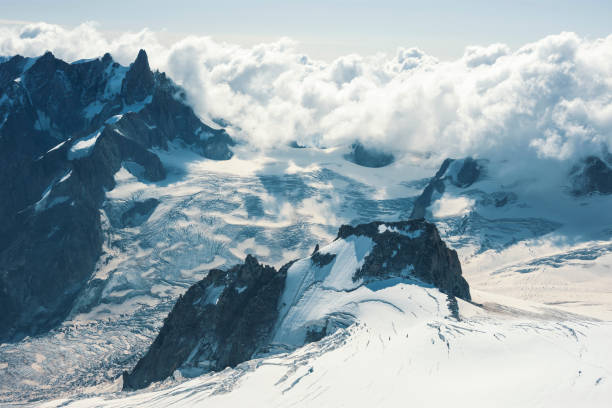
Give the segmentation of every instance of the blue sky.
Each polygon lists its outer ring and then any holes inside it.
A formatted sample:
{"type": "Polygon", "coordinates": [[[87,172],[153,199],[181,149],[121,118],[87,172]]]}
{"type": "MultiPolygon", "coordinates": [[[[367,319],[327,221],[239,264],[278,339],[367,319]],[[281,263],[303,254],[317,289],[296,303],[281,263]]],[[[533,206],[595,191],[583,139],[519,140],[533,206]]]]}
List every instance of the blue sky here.
{"type": "Polygon", "coordinates": [[[399,46],[409,47],[416,46],[441,59],[455,58],[461,55],[466,45],[502,42],[514,47],[563,31],[573,31],[587,38],[604,37],[612,32],[612,1],[581,0],[453,1],[340,0],[281,1],[273,0],[252,1],[138,0],[109,0],[102,2],[67,0],[30,0],[12,1],[0,0],[0,18],[5,21],[42,21],[69,26],[92,20],[100,23],[99,29],[111,33],[129,30],[139,30],[146,27],[156,31],[163,31],[163,37],[170,41],[187,34],[210,35],[217,39],[248,45],[287,36],[300,42],[302,50],[315,57],[329,59],[352,52],[370,54],[378,51],[391,52],[399,46]]]}

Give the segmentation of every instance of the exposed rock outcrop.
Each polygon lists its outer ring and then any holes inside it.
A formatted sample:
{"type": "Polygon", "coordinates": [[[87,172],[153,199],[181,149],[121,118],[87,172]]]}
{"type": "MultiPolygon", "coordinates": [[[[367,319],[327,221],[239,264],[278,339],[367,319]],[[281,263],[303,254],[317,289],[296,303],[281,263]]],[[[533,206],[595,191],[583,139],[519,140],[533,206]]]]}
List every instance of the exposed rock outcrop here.
{"type": "Polygon", "coordinates": [[[131,227],[140,225],[148,219],[158,205],[160,201],[154,198],[150,198],[141,202],[136,202],[131,208],[124,212],[121,216],[121,222],[122,226],[131,227]]]}
{"type": "MultiPolygon", "coordinates": [[[[317,288],[323,286],[323,291],[331,290],[341,296],[361,286],[385,280],[396,284],[398,280],[418,285],[435,286],[448,295],[450,312],[454,316],[460,316],[455,296],[470,301],[469,286],[461,275],[461,268],[456,252],[446,247],[434,225],[420,219],[401,222],[374,222],[353,227],[345,225],[340,228],[337,240],[323,249],[317,246],[309,258],[288,263],[277,272],[274,268],[259,264],[253,256],[247,256],[245,262],[226,271],[211,270],[206,278],[194,285],[179,299],[147,354],[139,361],[131,373],[123,373],[124,389],[138,389],[171,376],[177,369],[184,375],[197,375],[209,371],[218,371],[253,358],[258,352],[269,353],[279,349],[275,341],[295,346],[318,340],[340,328],[351,324],[351,314],[342,310],[328,310],[326,305],[313,305],[322,298],[316,295],[317,288]],[[362,236],[368,237],[373,245],[365,253],[360,251],[357,262],[362,266],[355,271],[338,264],[337,251],[345,251],[353,246],[356,240],[363,241],[362,236]],[[331,289],[322,283],[332,274],[331,282],[355,282],[351,287],[331,289]],[[305,300],[306,306],[298,303],[313,290],[315,294],[305,300]],[[298,342],[285,343],[283,339],[285,335],[298,342]],[[299,318],[289,317],[294,306],[299,318]]],[[[337,306],[341,307],[344,303],[340,301],[337,306]]]]}
{"type": "Polygon", "coordinates": [[[394,157],[392,154],[384,152],[374,148],[367,148],[362,144],[357,142],[352,145],[349,153],[344,156],[346,160],[350,161],[361,166],[373,168],[378,168],[386,166],[394,162],[394,157]]]}
{"type": "Polygon", "coordinates": [[[483,163],[470,157],[468,157],[460,160],[450,159],[445,159],[440,168],[425,188],[423,192],[416,200],[410,218],[417,219],[425,218],[427,209],[432,203],[434,193],[443,194],[445,191],[447,181],[460,188],[466,188],[470,186],[481,178],[483,173],[483,163]]]}
{"type": "MultiPolygon", "coordinates": [[[[56,58],[49,52],[37,58],[14,57],[0,64],[0,228],[0,317],[0,342],[40,333],[60,323],[68,313],[74,300],[91,274],[102,249],[102,234],[99,212],[106,192],[115,187],[114,175],[126,162],[134,163],[143,171],[138,177],[150,182],[164,180],[166,172],[158,156],[150,151],[152,147],[167,148],[170,142],[177,140],[208,158],[222,160],[230,158],[233,141],[224,130],[210,128],[200,121],[186,102],[183,91],[162,73],[151,71],[146,53],[141,49],[135,62],[128,67],[121,66],[107,53],[101,58],[69,64],[56,58]]],[[[126,216],[126,225],[132,225],[137,218],[126,216]]]]}
{"type": "Polygon", "coordinates": [[[412,276],[437,287],[446,294],[467,300],[471,300],[468,283],[463,277],[460,263],[456,251],[449,249],[441,239],[434,224],[419,219],[399,222],[374,222],[353,227],[344,224],[339,230],[338,238],[345,238],[351,235],[363,235],[371,238],[375,244],[372,250],[366,257],[363,265],[355,274],[353,278],[355,280],[371,277],[386,278],[395,276],[402,277],[412,276]]]}
{"type": "Polygon", "coordinates": [[[477,161],[470,157],[464,159],[456,162],[458,169],[455,175],[451,175],[451,182],[458,187],[465,188],[470,186],[477,181],[478,181],[481,175],[482,167],[477,161]]]}
{"type": "Polygon", "coordinates": [[[234,366],[251,358],[258,348],[266,344],[278,313],[277,304],[285,283],[286,267],[278,272],[270,266],[259,264],[255,258],[248,255],[244,263],[236,266],[227,271],[211,270],[206,278],[191,287],[178,301],[166,320],[158,336],[147,353],[137,364],[132,372],[123,374],[124,389],[137,389],[166,378],[182,365],[188,364],[197,372],[220,370],[228,366],[234,366]]]}
{"type": "Polygon", "coordinates": [[[427,208],[431,203],[434,192],[441,194],[444,192],[445,188],[444,182],[442,178],[452,161],[452,159],[445,159],[439,170],[427,185],[419,197],[415,201],[413,209],[410,218],[417,219],[425,218],[427,208]]]}
{"type": "Polygon", "coordinates": [[[572,193],[579,196],[595,193],[606,194],[612,194],[612,168],[601,159],[595,156],[589,156],[573,169],[570,175],[572,183],[572,193]]]}
{"type": "Polygon", "coordinates": [[[126,95],[125,99],[128,104],[132,104],[144,100],[147,96],[151,95],[155,86],[155,80],[154,75],[150,68],[148,61],[148,57],[145,51],[141,49],[138,54],[136,59],[126,74],[125,79],[122,84],[122,93],[126,95]]]}

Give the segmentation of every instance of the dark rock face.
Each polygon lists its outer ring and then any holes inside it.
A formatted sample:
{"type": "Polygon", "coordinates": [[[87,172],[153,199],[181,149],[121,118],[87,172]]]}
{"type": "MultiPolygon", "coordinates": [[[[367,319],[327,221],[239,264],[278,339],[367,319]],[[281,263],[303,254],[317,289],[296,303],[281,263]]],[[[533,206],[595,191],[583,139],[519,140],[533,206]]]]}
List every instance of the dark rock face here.
{"type": "Polygon", "coordinates": [[[346,160],[365,167],[378,168],[386,166],[394,162],[394,155],[371,148],[367,148],[357,141],[351,147],[351,152],[344,156],[346,160]]]}
{"type": "MultiPolygon", "coordinates": [[[[454,175],[447,175],[452,164],[455,164],[456,160],[448,158],[444,160],[440,168],[423,191],[423,192],[417,199],[410,217],[416,219],[425,218],[426,214],[426,209],[431,205],[434,192],[438,192],[439,194],[443,194],[446,188],[445,182],[448,181],[454,185],[461,188],[466,188],[470,186],[481,178],[483,173],[483,166],[481,162],[470,157],[468,157],[458,162],[461,166],[454,175]]],[[[500,202],[499,206],[503,206],[507,202],[500,202]]]]}
{"type": "MultiPolygon", "coordinates": [[[[248,255],[243,265],[237,265],[227,271],[211,270],[206,278],[191,287],[178,301],[164,322],[162,329],[147,353],[131,372],[123,375],[124,389],[138,389],[169,377],[179,368],[184,375],[197,375],[234,366],[252,358],[259,352],[270,352],[270,342],[279,320],[279,303],[282,298],[288,271],[295,261],[285,265],[278,272],[272,267],[259,264],[255,258],[248,255]]],[[[362,235],[370,237],[375,244],[371,252],[367,255],[361,268],[354,273],[353,279],[366,281],[393,278],[417,278],[422,282],[436,286],[448,295],[449,312],[458,318],[459,312],[456,296],[470,301],[469,286],[461,275],[461,268],[456,252],[446,247],[434,225],[421,219],[390,223],[374,222],[353,227],[345,225],[339,229],[338,239],[362,235]]],[[[317,341],[334,331],[328,322],[323,326],[307,327],[304,343],[317,341]]],[[[320,269],[335,260],[336,254],[321,253],[318,244],[309,259],[315,267],[320,269]]]]}
{"type": "Polygon", "coordinates": [[[327,265],[332,262],[335,258],[337,254],[321,253],[317,251],[311,255],[311,261],[312,263],[320,268],[327,265]]]}
{"type": "Polygon", "coordinates": [[[225,133],[216,133],[201,142],[202,148],[202,155],[208,158],[215,160],[227,160],[232,157],[233,153],[229,148],[229,146],[234,146],[235,142],[225,133]]]}
{"type": "Polygon", "coordinates": [[[131,66],[129,71],[126,74],[125,79],[122,84],[122,90],[126,97],[126,102],[129,104],[135,103],[143,100],[152,93],[155,85],[155,81],[153,72],[151,72],[148,61],[148,58],[144,50],[141,49],[135,61],[131,66]]]}
{"type": "Polygon", "coordinates": [[[151,198],[141,202],[137,202],[128,210],[121,215],[121,222],[123,226],[130,227],[134,227],[140,225],[148,219],[159,204],[159,199],[151,198]]]}
{"type": "Polygon", "coordinates": [[[292,141],[289,143],[289,147],[294,148],[300,149],[305,148],[307,147],[305,146],[300,144],[296,141],[292,141]]]}
{"type": "Polygon", "coordinates": [[[190,146],[204,157],[215,160],[229,160],[233,154],[230,147],[235,145],[233,139],[222,129],[214,129],[202,123],[187,104],[184,96],[176,95],[178,90],[163,74],[158,74],[159,85],[152,95],[151,102],[147,104],[139,111],[125,114],[115,125],[121,132],[135,138],[138,143],[147,146],[157,146],[165,149],[171,141],[178,140],[190,146]]]}
{"type": "MultiPolygon", "coordinates": [[[[0,207],[0,311],[0,342],[14,340],[46,331],[62,322],[93,270],[102,248],[102,236],[99,212],[106,192],[115,187],[114,174],[126,163],[134,163],[142,169],[141,179],[151,182],[163,180],[167,174],[159,158],[148,149],[152,147],[167,148],[169,141],[178,140],[205,156],[216,160],[231,158],[233,141],[224,130],[211,128],[202,123],[187,104],[181,90],[161,72],[151,72],[145,51],[141,50],[131,67],[121,67],[108,53],[103,58],[69,64],[56,58],[49,52],[38,58],[13,57],[0,64],[0,207]]],[[[143,216],[153,209],[151,201],[126,216],[126,226],[135,223],[137,213],[143,216]]]]}
{"type": "Polygon", "coordinates": [[[449,249],[441,239],[435,225],[421,219],[397,222],[374,222],[353,227],[344,224],[339,230],[338,238],[345,238],[351,235],[361,235],[370,237],[376,245],[365,259],[364,265],[354,274],[354,280],[370,277],[381,278],[386,278],[394,276],[403,277],[413,276],[426,283],[432,284],[450,296],[454,296],[467,300],[471,300],[468,284],[463,277],[460,263],[456,251],[449,249]]]}
{"type": "Polygon", "coordinates": [[[445,159],[440,168],[436,174],[425,188],[422,194],[416,199],[410,218],[415,219],[420,219],[425,218],[427,208],[431,203],[432,198],[435,191],[441,194],[445,192],[445,186],[443,176],[446,172],[453,161],[453,159],[445,159]]]}
{"type": "Polygon", "coordinates": [[[310,328],[307,332],[305,338],[305,344],[309,343],[316,342],[324,338],[327,334],[327,326],[324,326],[320,328],[313,327],[315,328],[310,328]]]}
{"type": "Polygon", "coordinates": [[[60,323],[69,311],[74,299],[92,270],[99,255],[103,237],[100,231],[99,216],[97,209],[89,206],[81,200],[75,200],[58,204],[46,210],[43,216],[20,214],[12,226],[13,239],[3,245],[0,255],[1,273],[0,282],[0,325],[2,332],[2,340],[8,340],[44,331],[60,323]]]}
{"type": "Polygon", "coordinates": [[[459,171],[458,171],[456,179],[452,180],[453,184],[459,187],[464,188],[468,187],[474,183],[478,180],[481,174],[481,167],[477,161],[470,157],[468,157],[463,160],[463,163],[459,171]]]}
{"type": "Polygon", "coordinates": [[[145,387],[152,382],[165,379],[181,366],[189,365],[195,372],[203,372],[213,370],[221,370],[229,366],[234,366],[251,358],[258,348],[266,344],[278,314],[277,306],[284,287],[287,268],[283,268],[278,272],[272,267],[259,264],[255,258],[248,255],[244,264],[236,266],[227,271],[211,270],[206,278],[191,287],[178,301],[166,319],[160,333],[147,353],[137,364],[132,373],[124,373],[124,389],[136,389],[145,387]]]}
{"type": "Polygon", "coordinates": [[[594,156],[589,156],[581,164],[573,169],[570,175],[572,182],[572,194],[580,196],[594,193],[607,194],[612,194],[612,169],[604,161],[599,158],[594,156]]]}

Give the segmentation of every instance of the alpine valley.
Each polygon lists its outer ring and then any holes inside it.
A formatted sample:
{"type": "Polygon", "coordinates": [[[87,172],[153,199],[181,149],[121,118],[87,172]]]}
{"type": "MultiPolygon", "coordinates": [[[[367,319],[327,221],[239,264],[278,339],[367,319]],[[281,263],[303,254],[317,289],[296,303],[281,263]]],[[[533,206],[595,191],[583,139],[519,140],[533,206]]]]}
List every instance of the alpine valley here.
{"type": "Polygon", "coordinates": [[[68,63],[48,52],[37,57],[7,56],[0,59],[0,401],[3,406],[64,407],[189,407],[194,406],[337,407],[453,406],[464,407],[609,407],[612,400],[612,157],[607,150],[577,158],[524,160],[501,153],[491,157],[451,157],[395,151],[363,140],[336,146],[303,145],[297,141],[264,149],[237,134],[235,126],[222,119],[209,120],[196,114],[185,90],[162,72],[152,70],[143,49],[130,66],[119,65],[111,55],[68,63]]]}

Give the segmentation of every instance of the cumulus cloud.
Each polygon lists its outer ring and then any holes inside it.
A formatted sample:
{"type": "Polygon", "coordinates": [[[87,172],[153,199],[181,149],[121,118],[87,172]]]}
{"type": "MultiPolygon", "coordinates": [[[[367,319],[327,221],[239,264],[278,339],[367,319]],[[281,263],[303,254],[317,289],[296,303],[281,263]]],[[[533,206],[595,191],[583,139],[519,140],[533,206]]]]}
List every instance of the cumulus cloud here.
{"type": "Polygon", "coordinates": [[[490,65],[494,64],[500,57],[510,54],[510,48],[504,44],[495,43],[486,47],[476,46],[468,46],[465,51],[464,60],[469,67],[474,67],[485,64],[490,65]]]}
{"type": "Polygon", "coordinates": [[[139,48],[147,49],[152,66],[166,72],[178,83],[185,87],[196,111],[204,118],[223,118],[231,124],[237,137],[263,147],[296,141],[300,144],[325,147],[350,144],[356,140],[385,150],[456,157],[468,155],[487,157],[499,154],[564,159],[598,153],[612,143],[612,36],[591,41],[570,33],[549,36],[513,51],[503,44],[467,47],[464,56],[454,61],[440,61],[416,48],[399,49],[395,55],[348,55],[329,62],[313,60],[298,51],[295,43],[289,39],[247,47],[216,42],[207,37],[188,37],[169,46],[162,45],[155,33],[148,30],[107,38],[94,23],[86,23],[71,29],[41,23],[0,28],[0,55],[39,55],[48,50],[69,61],[110,53],[124,65],[134,60],[139,48]]]}

